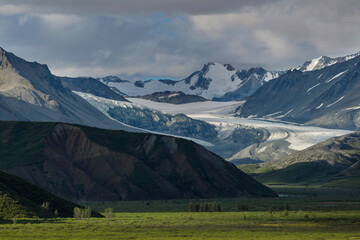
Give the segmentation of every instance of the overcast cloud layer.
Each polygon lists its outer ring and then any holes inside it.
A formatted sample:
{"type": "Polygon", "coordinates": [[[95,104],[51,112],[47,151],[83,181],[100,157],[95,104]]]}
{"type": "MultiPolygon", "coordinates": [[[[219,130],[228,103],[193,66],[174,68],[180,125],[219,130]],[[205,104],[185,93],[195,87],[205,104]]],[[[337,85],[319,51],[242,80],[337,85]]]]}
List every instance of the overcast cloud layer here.
{"type": "Polygon", "coordinates": [[[335,56],[350,54],[360,51],[360,0],[229,0],[101,0],[0,0],[0,46],[30,61],[36,61],[48,64],[53,73],[58,75],[77,76],[94,76],[117,75],[123,77],[137,79],[152,77],[169,77],[180,79],[185,77],[209,61],[228,63],[239,69],[246,69],[253,66],[260,66],[273,70],[281,70],[302,64],[306,60],[322,55],[335,56]]]}

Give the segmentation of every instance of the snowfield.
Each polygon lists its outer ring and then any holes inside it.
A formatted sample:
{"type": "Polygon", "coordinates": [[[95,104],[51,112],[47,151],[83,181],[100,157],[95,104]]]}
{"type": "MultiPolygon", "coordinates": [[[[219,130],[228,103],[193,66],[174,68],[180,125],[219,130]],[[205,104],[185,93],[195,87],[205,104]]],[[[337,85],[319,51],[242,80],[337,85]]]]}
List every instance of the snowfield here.
{"type": "Polygon", "coordinates": [[[309,126],[274,120],[250,118],[241,118],[233,116],[235,109],[242,105],[245,101],[235,102],[211,102],[213,101],[183,104],[177,105],[165,103],[160,103],[137,98],[128,98],[129,101],[151,108],[171,114],[183,113],[192,118],[204,121],[217,126],[221,129],[219,135],[220,134],[229,134],[230,129],[234,129],[240,125],[243,126],[266,129],[270,134],[270,135],[267,141],[284,140],[290,143],[289,148],[293,150],[302,150],[333,137],[339,136],[352,133],[352,131],[337,129],[331,129],[309,126]],[[222,130],[226,132],[221,133],[222,130]]]}

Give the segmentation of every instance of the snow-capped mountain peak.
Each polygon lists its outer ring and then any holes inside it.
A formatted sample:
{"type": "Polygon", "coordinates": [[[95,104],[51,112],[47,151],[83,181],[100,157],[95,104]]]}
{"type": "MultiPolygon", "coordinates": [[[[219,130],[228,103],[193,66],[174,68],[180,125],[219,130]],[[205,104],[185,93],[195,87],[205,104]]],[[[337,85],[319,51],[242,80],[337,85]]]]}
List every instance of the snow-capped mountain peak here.
{"type": "Polygon", "coordinates": [[[266,82],[279,76],[280,72],[275,72],[267,71],[262,68],[252,68],[248,70],[239,71],[229,64],[222,64],[214,62],[210,62],[205,64],[202,69],[191,74],[185,79],[178,81],[163,81],[159,80],[145,81],[134,83],[117,79],[116,80],[110,77],[99,79],[104,83],[121,91],[130,96],[135,96],[151,94],[157,92],[171,91],[182,92],[186,94],[199,96],[211,100],[239,100],[253,93],[266,82]]]}
{"type": "Polygon", "coordinates": [[[340,57],[333,58],[325,56],[323,56],[307,61],[302,65],[294,69],[296,69],[303,72],[318,70],[332,65],[350,60],[356,57],[360,56],[360,52],[357,53],[340,57]]]}

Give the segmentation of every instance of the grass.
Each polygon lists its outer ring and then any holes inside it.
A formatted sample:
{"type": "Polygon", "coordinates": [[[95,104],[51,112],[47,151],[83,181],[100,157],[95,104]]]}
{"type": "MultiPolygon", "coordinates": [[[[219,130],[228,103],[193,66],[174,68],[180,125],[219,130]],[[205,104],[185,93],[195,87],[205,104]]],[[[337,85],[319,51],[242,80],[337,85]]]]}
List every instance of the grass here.
{"type": "Polygon", "coordinates": [[[103,212],[105,208],[114,207],[115,216],[111,219],[101,218],[92,218],[88,220],[62,219],[43,220],[35,219],[11,219],[0,221],[0,239],[137,239],[252,239],[261,240],[282,239],[286,240],[297,239],[323,240],[336,239],[360,239],[360,191],[343,189],[303,188],[290,188],[283,186],[275,189],[279,194],[287,194],[289,197],[268,198],[214,199],[220,202],[223,212],[188,212],[188,205],[189,201],[209,202],[209,199],[197,200],[172,200],[120,202],[81,202],[97,210],[103,212]],[[249,211],[236,212],[236,202],[248,206],[249,211]]]}
{"type": "Polygon", "coordinates": [[[10,222],[0,224],[0,239],[258,239],[315,239],[360,239],[360,211],[336,211],[330,212],[296,211],[282,211],[273,213],[265,212],[237,212],[203,213],[180,212],[176,213],[117,213],[114,218],[109,221],[105,219],[93,219],[88,220],[60,219],[49,221],[42,221],[26,219],[19,219],[16,223],[10,222]]]}
{"type": "Polygon", "coordinates": [[[247,206],[249,211],[267,211],[271,209],[275,211],[280,211],[285,209],[299,211],[299,210],[314,211],[350,210],[360,210],[360,190],[331,188],[312,188],[296,187],[283,185],[281,186],[277,185],[277,187],[272,187],[279,195],[288,197],[270,198],[236,198],[214,199],[192,199],[144,201],[129,201],[107,202],[89,202],[83,201],[78,204],[89,207],[101,213],[106,208],[113,208],[115,212],[188,212],[190,202],[220,202],[222,211],[228,212],[235,211],[237,203],[247,206]]]}

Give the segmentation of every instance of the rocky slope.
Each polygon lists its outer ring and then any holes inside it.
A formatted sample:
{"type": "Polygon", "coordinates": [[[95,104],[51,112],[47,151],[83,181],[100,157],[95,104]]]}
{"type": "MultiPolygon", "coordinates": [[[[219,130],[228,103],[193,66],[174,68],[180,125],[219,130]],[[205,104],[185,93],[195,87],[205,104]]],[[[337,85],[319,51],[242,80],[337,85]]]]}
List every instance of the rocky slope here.
{"type": "Polygon", "coordinates": [[[237,70],[228,64],[220,64],[211,62],[204,65],[202,69],[193,73],[183,80],[178,81],[174,81],[166,79],[158,80],[152,80],[132,82],[113,77],[107,77],[99,80],[102,82],[121,91],[129,96],[135,96],[151,94],[157,92],[173,91],[180,92],[190,95],[196,95],[209,100],[227,101],[234,100],[239,100],[253,93],[266,82],[278,77],[283,72],[277,72],[267,71],[261,68],[252,68],[247,71],[245,70],[241,71],[237,70]]]}
{"type": "Polygon", "coordinates": [[[355,56],[349,59],[315,71],[308,71],[302,72],[295,69],[287,72],[275,81],[269,82],[248,98],[246,102],[238,111],[238,115],[242,117],[252,117],[273,118],[307,124],[331,128],[356,129],[360,129],[360,95],[358,94],[360,90],[360,56],[355,56]]]}
{"type": "Polygon", "coordinates": [[[80,92],[93,94],[93,95],[106,98],[109,99],[120,101],[128,102],[123,96],[123,95],[104,84],[100,82],[96,79],[88,77],[81,77],[75,78],[63,77],[59,77],[63,86],[72,90],[73,91],[78,91],[80,92]]]}
{"type": "Polygon", "coordinates": [[[229,163],[201,146],[189,141],[165,136],[115,131],[58,123],[1,122],[0,127],[1,142],[0,149],[0,166],[7,172],[21,177],[57,195],[74,200],[128,200],[151,199],[205,198],[252,196],[276,196],[272,191],[245,174],[229,163]]]}
{"type": "Polygon", "coordinates": [[[76,123],[107,128],[124,129],[126,128],[118,123],[109,119],[80,97],[72,93],[70,89],[64,87],[58,77],[52,75],[47,66],[34,62],[28,62],[0,48],[0,120],[44,121],[58,121],[76,123]]]}

